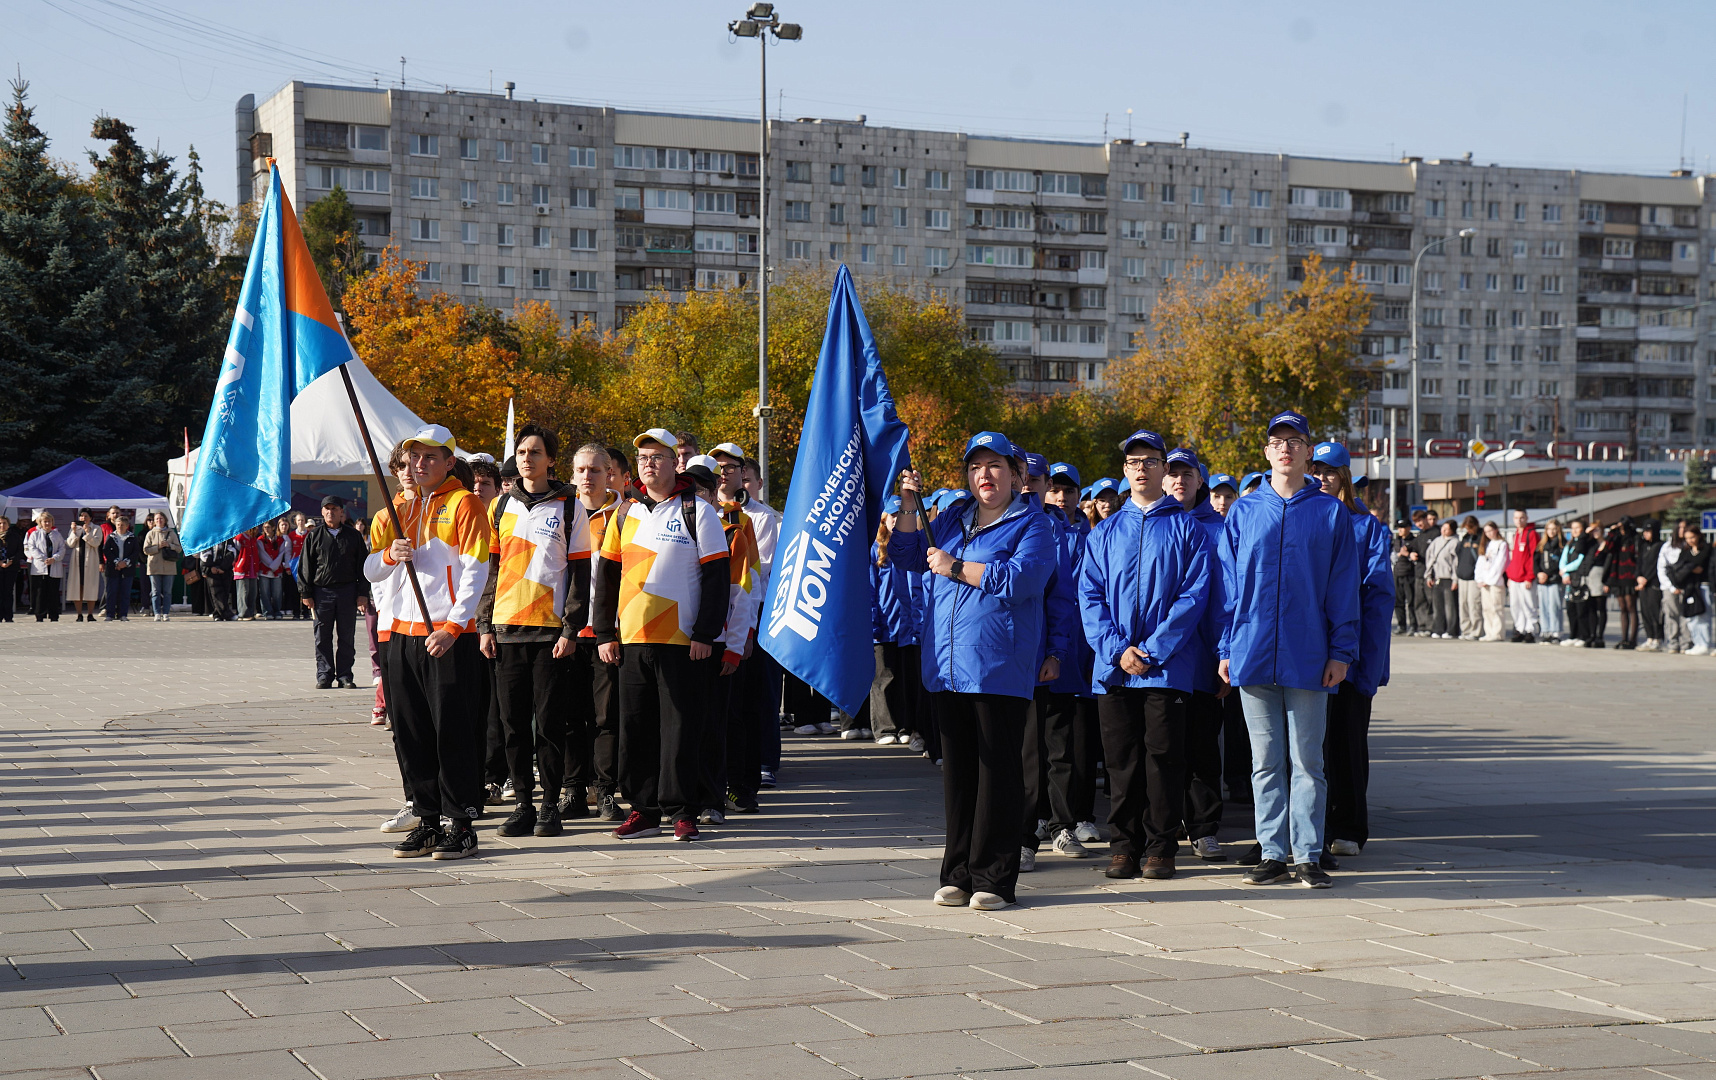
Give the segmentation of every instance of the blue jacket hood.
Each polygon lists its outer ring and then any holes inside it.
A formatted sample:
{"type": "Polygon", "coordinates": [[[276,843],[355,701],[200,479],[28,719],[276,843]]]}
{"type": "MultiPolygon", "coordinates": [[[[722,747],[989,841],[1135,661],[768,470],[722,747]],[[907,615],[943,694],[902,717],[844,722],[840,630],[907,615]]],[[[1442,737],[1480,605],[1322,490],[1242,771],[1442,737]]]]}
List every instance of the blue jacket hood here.
{"type": "Polygon", "coordinates": [[[1166,496],[1144,509],[1128,499],[1119,510],[1092,530],[1080,576],[1080,601],[1085,633],[1094,654],[1091,691],[1102,695],[1112,687],[1193,689],[1196,678],[1199,623],[1207,604],[1213,561],[1207,533],[1175,499],[1166,496]],[[1120,658],[1131,645],[1141,649],[1154,662],[1144,675],[1130,675],[1118,666],[1120,658]]]}
{"type": "Polygon", "coordinates": [[[1236,501],[1228,513],[1219,550],[1226,607],[1217,655],[1230,661],[1229,680],[1233,686],[1268,685],[1327,691],[1322,685],[1323,669],[1330,658],[1351,664],[1359,654],[1359,578],[1361,562],[1348,509],[1310,483],[1286,500],[1266,483],[1251,496],[1236,501]]]}
{"type": "Polygon", "coordinates": [[[926,532],[894,533],[889,547],[906,572],[925,572],[930,544],[964,561],[985,564],[980,584],[975,587],[938,575],[926,575],[921,645],[924,685],[931,692],[990,693],[1029,699],[1034,694],[1045,615],[1045,593],[1057,565],[1057,547],[1053,525],[1029,497],[1019,495],[996,522],[978,530],[974,524],[975,500],[960,500],[939,515],[926,532]]]}

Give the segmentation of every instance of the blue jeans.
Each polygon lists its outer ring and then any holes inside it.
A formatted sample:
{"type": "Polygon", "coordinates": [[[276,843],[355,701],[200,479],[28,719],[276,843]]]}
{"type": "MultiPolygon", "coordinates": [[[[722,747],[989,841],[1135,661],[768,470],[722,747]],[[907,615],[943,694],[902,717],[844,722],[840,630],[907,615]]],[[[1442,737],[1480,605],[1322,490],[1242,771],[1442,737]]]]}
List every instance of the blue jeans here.
{"type": "Polygon", "coordinates": [[[1323,752],[1330,693],[1271,685],[1238,687],[1250,737],[1253,766],[1252,778],[1257,836],[1264,858],[1295,864],[1317,862],[1323,850],[1327,794],[1323,752]]]}
{"type": "Polygon", "coordinates": [[[1694,646],[1702,645],[1708,648],[1711,644],[1711,614],[1709,610],[1711,595],[1708,584],[1701,587],[1707,611],[1703,614],[1686,620],[1691,637],[1694,646]]]}
{"type": "Polygon", "coordinates": [[[155,615],[161,616],[170,615],[172,589],[174,574],[152,574],[147,577],[150,583],[152,608],[155,615]]]}
{"type": "Polygon", "coordinates": [[[130,591],[132,576],[130,571],[107,571],[106,576],[106,595],[105,614],[108,619],[128,619],[130,604],[130,591]]]}
{"type": "Polygon", "coordinates": [[[1537,590],[1542,637],[1565,637],[1568,633],[1563,605],[1563,586],[1556,584],[1537,584],[1537,590]]]}
{"type": "Polygon", "coordinates": [[[283,578],[276,577],[258,577],[258,581],[264,615],[271,619],[279,618],[281,614],[283,593],[283,578]]]}

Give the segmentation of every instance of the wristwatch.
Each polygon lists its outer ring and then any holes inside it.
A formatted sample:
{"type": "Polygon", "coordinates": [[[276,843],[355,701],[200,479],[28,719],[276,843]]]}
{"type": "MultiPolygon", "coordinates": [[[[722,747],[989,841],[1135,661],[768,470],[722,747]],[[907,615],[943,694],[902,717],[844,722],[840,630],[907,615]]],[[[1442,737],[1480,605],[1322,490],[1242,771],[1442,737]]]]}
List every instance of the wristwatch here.
{"type": "Polygon", "coordinates": [[[949,577],[960,581],[963,572],[964,564],[964,560],[956,558],[953,562],[950,569],[949,577]]]}

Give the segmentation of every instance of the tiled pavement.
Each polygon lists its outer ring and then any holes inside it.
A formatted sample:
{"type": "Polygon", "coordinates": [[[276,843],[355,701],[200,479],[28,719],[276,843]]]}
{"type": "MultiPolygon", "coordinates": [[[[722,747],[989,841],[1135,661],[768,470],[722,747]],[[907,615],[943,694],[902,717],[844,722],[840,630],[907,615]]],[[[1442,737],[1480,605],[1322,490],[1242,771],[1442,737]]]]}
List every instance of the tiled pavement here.
{"type": "MultiPolygon", "coordinates": [[[[564,838],[504,840],[482,829],[483,858],[454,864],[392,860],[375,824],[397,805],[398,785],[387,735],[366,725],[367,692],[312,692],[303,626],[175,624],[0,626],[0,952],[0,1075],[91,1080],[312,1077],[703,1078],[996,1077],[1025,1070],[1044,1079],[1523,1076],[1716,1079],[1716,868],[1708,698],[1716,668],[1693,658],[1416,641],[1398,647],[1395,684],[1378,698],[1372,787],[1377,837],[1327,891],[1241,888],[1233,866],[1189,866],[1171,883],[1108,882],[1095,860],[1043,859],[1015,909],[987,915],[932,906],[941,814],[935,773],[903,751],[795,739],[766,813],[690,846],[655,840],[623,846],[581,821],[564,838]]],[[[1231,815],[1223,840],[1246,840],[1247,824],[1231,815]]]]}

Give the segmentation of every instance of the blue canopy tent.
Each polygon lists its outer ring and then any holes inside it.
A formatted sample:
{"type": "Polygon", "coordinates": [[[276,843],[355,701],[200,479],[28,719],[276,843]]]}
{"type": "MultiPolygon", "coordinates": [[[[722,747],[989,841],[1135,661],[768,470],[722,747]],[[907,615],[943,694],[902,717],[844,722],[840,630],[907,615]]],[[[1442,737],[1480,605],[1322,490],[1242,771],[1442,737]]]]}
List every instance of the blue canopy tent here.
{"type": "Polygon", "coordinates": [[[88,508],[94,510],[98,519],[113,504],[132,512],[139,523],[145,514],[159,511],[173,513],[165,496],[148,491],[80,457],[67,464],[26,482],[0,491],[0,511],[15,521],[22,515],[33,515],[36,510],[45,509],[53,513],[61,529],[74,519],[77,509],[88,508]]]}

